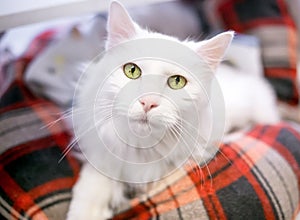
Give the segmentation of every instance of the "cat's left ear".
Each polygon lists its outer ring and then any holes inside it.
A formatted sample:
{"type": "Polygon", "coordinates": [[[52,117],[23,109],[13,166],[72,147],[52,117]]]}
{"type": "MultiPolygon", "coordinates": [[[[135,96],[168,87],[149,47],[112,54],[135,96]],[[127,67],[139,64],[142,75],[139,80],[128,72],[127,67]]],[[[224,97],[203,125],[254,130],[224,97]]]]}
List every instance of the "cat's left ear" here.
{"type": "Polygon", "coordinates": [[[197,48],[196,46],[196,51],[208,64],[212,69],[214,71],[216,70],[219,64],[222,60],[227,49],[231,43],[232,40],[234,36],[234,32],[232,31],[228,31],[220,34],[208,40],[203,41],[198,43],[197,48]]]}
{"type": "Polygon", "coordinates": [[[116,1],[112,1],[110,5],[107,27],[108,37],[107,35],[106,49],[108,49],[124,41],[131,39],[136,35],[139,28],[137,24],[133,22],[129,14],[122,4],[116,1]]]}

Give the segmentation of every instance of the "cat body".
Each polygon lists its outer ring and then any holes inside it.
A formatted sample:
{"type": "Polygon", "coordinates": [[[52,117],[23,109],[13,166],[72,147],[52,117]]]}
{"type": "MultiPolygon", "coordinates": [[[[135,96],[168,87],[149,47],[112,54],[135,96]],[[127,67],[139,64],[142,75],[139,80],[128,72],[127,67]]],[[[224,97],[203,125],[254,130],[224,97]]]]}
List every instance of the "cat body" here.
{"type": "MultiPolygon", "coordinates": [[[[80,219],[98,220],[111,218],[114,213],[128,199],[125,195],[128,185],[137,191],[143,188],[149,182],[159,180],[184,164],[189,156],[199,164],[206,164],[218,150],[217,146],[208,145],[210,125],[213,119],[210,114],[209,88],[212,81],[204,79],[200,84],[190,72],[180,66],[157,59],[143,59],[125,63],[116,69],[100,87],[97,79],[101,78],[103,69],[99,68],[102,61],[97,61],[88,68],[82,82],[78,87],[78,98],[74,109],[75,137],[85,158],[79,178],[73,189],[73,196],[67,217],[69,220],[80,219]]],[[[242,90],[249,88],[250,79],[246,82],[228,67],[224,66],[222,70],[217,71],[220,62],[233,37],[233,32],[222,33],[211,39],[202,42],[180,41],[172,37],[156,33],[151,33],[141,28],[133,22],[126,10],[117,2],[111,2],[108,22],[108,34],[106,46],[106,51],[113,51],[116,46],[126,42],[133,42],[140,39],[161,39],[185,46],[199,56],[199,62],[206,63],[201,70],[204,75],[211,76],[216,72],[217,78],[224,92],[224,96],[226,113],[230,112],[229,120],[225,125],[226,132],[235,127],[245,126],[240,124],[244,111],[251,112],[243,122],[248,124],[248,122],[273,123],[278,120],[274,104],[274,98],[271,93],[271,89],[258,79],[254,79],[256,94],[249,91],[241,92],[234,91],[232,87],[233,79],[237,79],[237,82],[242,90]],[[255,107],[259,98],[271,98],[270,103],[262,103],[262,109],[258,106],[263,113],[259,112],[262,116],[256,118],[255,107]],[[263,97],[258,93],[267,93],[263,97]],[[275,110],[272,114],[266,112],[275,110]]]]}
{"type": "Polygon", "coordinates": [[[233,130],[244,128],[255,123],[268,124],[276,124],[280,119],[279,114],[277,110],[275,94],[268,82],[257,75],[250,75],[242,72],[236,68],[222,63],[219,67],[215,76],[218,80],[221,87],[224,98],[226,115],[225,132],[226,134],[233,130]]]}

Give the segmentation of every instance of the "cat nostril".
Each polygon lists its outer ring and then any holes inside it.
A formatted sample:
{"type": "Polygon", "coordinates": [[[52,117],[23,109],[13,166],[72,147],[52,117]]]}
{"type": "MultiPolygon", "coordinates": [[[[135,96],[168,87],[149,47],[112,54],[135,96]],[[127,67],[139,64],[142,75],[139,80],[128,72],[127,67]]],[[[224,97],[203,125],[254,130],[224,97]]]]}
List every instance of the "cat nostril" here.
{"type": "Polygon", "coordinates": [[[150,109],[153,108],[157,107],[158,105],[155,103],[154,103],[150,105],[150,109]]]}

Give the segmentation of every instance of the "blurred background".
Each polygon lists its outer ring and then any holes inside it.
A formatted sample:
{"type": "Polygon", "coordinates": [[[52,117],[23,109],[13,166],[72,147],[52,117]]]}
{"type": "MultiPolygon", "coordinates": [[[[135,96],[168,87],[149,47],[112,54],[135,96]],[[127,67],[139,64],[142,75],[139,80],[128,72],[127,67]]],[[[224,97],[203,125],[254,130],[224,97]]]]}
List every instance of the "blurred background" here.
{"type": "MultiPolygon", "coordinates": [[[[245,0],[241,1],[225,0],[148,0],[144,1],[130,0],[121,1],[138,24],[151,30],[174,36],[180,39],[203,40],[222,31],[231,29],[236,31],[237,35],[225,58],[229,63],[247,74],[255,74],[267,78],[275,90],[279,101],[289,113],[286,117],[299,118],[299,74],[297,74],[297,64],[299,67],[299,44],[300,14],[300,0],[284,1],[245,0]],[[290,114],[291,106],[294,113],[290,114]]],[[[0,0],[0,66],[1,70],[0,79],[0,96],[5,90],[14,76],[14,71],[10,70],[9,63],[31,52],[30,61],[24,70],[24,81],[35,94],[49,99],[64,108],[70,107],[75,82],[79,75],[79,65],[102,52],[106,34],[106,23],[109,1],[99,0],[62,0],[46,1],[28,0],[20,1],[14,0],[10,1],[0,0]],[[41,40],[45,35],[47,39],[41,45],[41,40]],[[32,55],[32,48],[38,48],[32,55]]]]}

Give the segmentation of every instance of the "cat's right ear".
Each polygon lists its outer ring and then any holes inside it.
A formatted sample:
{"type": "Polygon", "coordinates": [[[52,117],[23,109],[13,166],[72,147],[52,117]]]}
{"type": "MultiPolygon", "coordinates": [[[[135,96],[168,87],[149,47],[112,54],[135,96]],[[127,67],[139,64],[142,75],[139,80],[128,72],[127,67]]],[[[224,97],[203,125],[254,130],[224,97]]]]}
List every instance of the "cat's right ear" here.
{"type": "Polygon", "coordinates": [[[129,15],[126,9],[120,3],[116,1],[112,1],[110,5],[108,20],[107,25],[107,31],[108,37],[107,35],[106,49],[108,49],[124,41],[131,39],[136,35],[138,27],[133,21],[129,15]]]}
{"type": "Polygon", "coordinates": [[[232,40],[234,36],[234,32],[232,31],[228,31],[220,34],[208,40],[203,41],[199,43],[198,42],[198,47],[196,48],[196,52],[204,59],[214,72],[216,70],[219,64],[222,60],[224,55],[232,40]]]}

